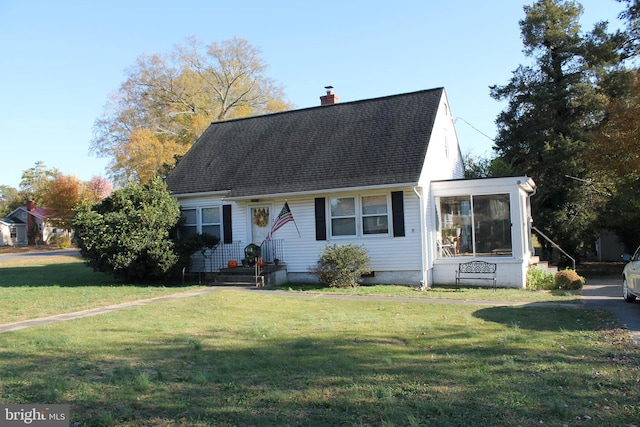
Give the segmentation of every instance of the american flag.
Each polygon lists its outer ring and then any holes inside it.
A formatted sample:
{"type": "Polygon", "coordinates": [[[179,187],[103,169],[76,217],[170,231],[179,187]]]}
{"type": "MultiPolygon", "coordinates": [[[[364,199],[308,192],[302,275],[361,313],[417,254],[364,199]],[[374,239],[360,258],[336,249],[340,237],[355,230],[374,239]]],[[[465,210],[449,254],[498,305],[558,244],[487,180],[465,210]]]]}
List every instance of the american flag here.
{"type": "Polygon", "coordinates": [[[273,223],[269,232],[266,238],[267,241],[271,239],[273,234],[279,229],[287,223],[294,220],[293,216],[286,200],[282,209],[273,223]]]}

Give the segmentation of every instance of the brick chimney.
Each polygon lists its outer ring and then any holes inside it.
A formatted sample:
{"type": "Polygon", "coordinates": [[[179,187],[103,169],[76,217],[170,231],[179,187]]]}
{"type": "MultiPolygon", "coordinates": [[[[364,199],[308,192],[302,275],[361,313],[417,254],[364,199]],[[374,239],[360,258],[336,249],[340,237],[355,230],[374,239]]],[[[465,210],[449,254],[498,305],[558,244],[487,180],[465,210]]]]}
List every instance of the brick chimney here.
{"type": "Polygon", "coordinates": [[[325,88],[327,91],[326,95],[320,97],[321,102],[321,106],[330,105],[338,103],[339,99],[339,97],[333,93],[332,89],[334,88],[331,86],[326,86],[325,88]]]}
{"type": "Polygon", "coordinates": [[[27,209],[30,213],[31,212],[35,211],[35,201],[31,199],[27,201],[27,209]]]}

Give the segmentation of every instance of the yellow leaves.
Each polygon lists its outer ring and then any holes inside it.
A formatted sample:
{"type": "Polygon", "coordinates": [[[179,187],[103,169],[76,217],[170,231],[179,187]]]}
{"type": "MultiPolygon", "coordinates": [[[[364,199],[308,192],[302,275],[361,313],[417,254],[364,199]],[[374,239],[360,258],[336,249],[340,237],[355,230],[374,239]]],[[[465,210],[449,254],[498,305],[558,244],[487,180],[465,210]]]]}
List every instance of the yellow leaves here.
{"type": "Polygon", "coordinates": [[[127,176],[137,178],[138,183],[143,184],[160,175],[161,171],[168,166],[173,167],[176,155],[180,156],[185,154],[189,147],[179,143],[172,139],[161,139],[159,136],[148,129],[135,129],[131,133],[127,144],[121,145],[115,152],[116,167],[127,171],[127,176]]]}
{"type": "Polygon", "coordinates": [[[176,156],[182,156],[213,121],[244,117],[285,110],[293,107],[285,101],[282,88],[265,75],[267,65],[260,56],[260,51],[246,40],[239,38],[212,43],[206,46],[194,38],[190,38],[185,45],[178,45],[168,54],[142,55],[127,72],[127,79],[106,106],[104,115],[95,122],[91,150],[101,156],[110,157],[110,174],[116,183],[123,184],[132,180],[144,183],[154,176],[167,174],[174,165],[176,156]]]}
{"type": "Polygon", "coordinates": [[[73,175],[66,175],[58,174],[49,182],[47,191],[44,202],[46,207],[50,209],[49,216],[53,223],[62,228],[71,229],[71,220],[75,206],[80,202],[83,185],[82,181],[73,175]]]}

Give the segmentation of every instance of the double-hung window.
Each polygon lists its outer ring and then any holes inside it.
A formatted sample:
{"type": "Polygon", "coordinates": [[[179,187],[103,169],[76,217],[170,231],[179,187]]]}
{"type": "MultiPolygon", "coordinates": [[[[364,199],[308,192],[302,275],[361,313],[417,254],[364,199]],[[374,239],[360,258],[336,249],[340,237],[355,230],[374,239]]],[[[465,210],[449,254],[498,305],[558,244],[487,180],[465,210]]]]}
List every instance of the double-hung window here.
{"type": "Polygon", "coordinates": [[[387,234],[389,230],[388,201],[386,195],[379,195],[377,196],[366,196],[361,198],[362,212],[362,231],[364,235],[377,234],[387,234]]]}
{"type": "Polygon", "coordinates": [[[330,215],[331,237],[337,237],[373,235],[389,234],[389,203],[387,195],[371,195],[373,196],[347,197],[332,198],[330,201],[330,215]]]}
{"type": "Polygon", "coordinates": [[[207,207],[201,209],[202,215],[202,224],[201,226],[202,234],[207,234],[221,238],[221,216],[219,207],[207,207]]]}
{"type": "Polygon", "coordinates": [[[221,209],[217,206],[209,207],[185,208],[181,209],[181,214],[183,222],[179,230],[179,234],[181,238],[186,238],[194,234],[207,234],[222,238],[221,233],[221,209]]]}
{"type": "Polygon", "coordinates": [[[179,234],[180,238],[185,239],[193,235],[198,233],[197,224],[197,211],[196,207],[191,209],[181,209],[181,215],[183,222],[179,230],[179,234]]]}

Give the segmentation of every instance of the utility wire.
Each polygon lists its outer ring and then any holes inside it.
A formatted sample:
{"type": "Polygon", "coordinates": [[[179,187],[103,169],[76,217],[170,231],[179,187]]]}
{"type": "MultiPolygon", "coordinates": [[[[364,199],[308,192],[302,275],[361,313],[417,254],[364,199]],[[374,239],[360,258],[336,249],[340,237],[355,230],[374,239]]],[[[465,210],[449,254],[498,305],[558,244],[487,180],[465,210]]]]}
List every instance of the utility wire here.
{"type": "Polygon", "coordinates": [[[490,137],[483,132],[478,129],[463,118],[458,116],[454,119],[454,123],[459,119],[466,123],[466,124],[479,133],[488,139],[493,142],[495,142],[493,138],[490,137]]]}

